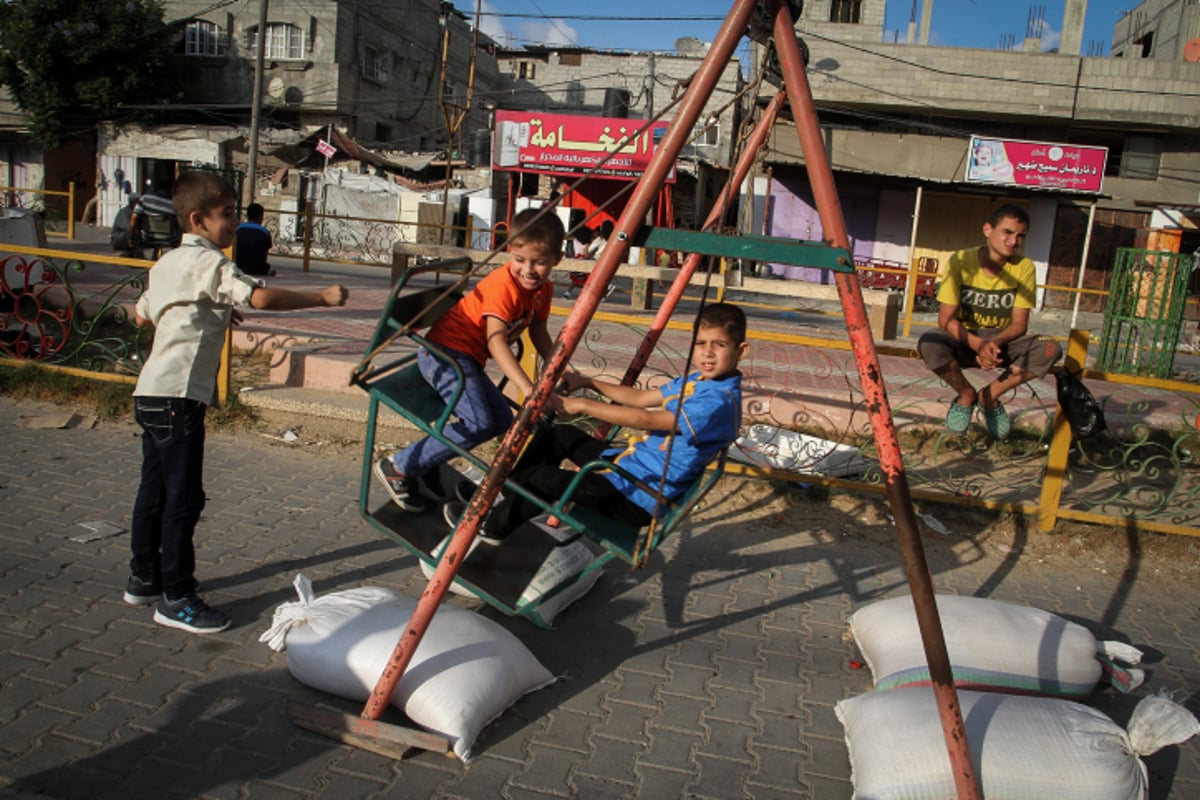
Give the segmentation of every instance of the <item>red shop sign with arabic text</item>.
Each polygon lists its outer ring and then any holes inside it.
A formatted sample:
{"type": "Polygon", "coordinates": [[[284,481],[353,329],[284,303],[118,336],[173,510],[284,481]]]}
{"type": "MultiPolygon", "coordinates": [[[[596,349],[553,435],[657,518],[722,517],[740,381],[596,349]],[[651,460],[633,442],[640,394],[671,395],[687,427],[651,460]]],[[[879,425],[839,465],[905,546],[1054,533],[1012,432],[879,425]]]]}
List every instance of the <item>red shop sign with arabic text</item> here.
{"type": "MultiPolygon", "coordinates": [[[[650,159],[668,126],[668,122],[660,122],[639,133],[646,121],[633,119],[552,114],[536,112],[496,111],[492,166],[496,169],[560,174],[566,176],[591,175],[608,178],[639,178],[649,164],[650,159]]],[[[672,183],[676,178],[673,164],[665,181],[672,183]]]]}
{"type": "Polygon", "coordinates": [[[991,139],[974,135],[970,141],[966,178],[967,182],[1011,185],[1078,192],[1099,193],[1102,187],[1108,148],[1014,140],[991,139]]]}

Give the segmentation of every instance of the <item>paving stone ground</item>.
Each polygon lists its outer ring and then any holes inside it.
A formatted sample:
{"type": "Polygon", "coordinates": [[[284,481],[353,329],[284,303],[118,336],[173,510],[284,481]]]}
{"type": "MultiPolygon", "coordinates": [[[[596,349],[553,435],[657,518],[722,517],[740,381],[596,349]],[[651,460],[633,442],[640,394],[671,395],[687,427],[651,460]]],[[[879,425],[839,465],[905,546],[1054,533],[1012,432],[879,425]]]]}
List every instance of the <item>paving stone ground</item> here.
{"type": "MultiPolygon", "coordinates": [[[[209,503],[198,531],[198,574],[206,598],[232,615],[232,629],[206,638],[156,626],[149,609],[126,606],[120,599],[129,558],[127,533],[81,544],[82,522],[104,521],[126,528],[140,463],[137,429],[126,421],[58,431],[29,427],[30,418],[51,414],[53,407],[0,400],[0,754],[0,797],[107,798],[584,798],[850,798],[850,764],[833,705],[870,689],[870,673],[851,664],[862,657],[846,636],[848,615],[867,603],[908,590],[879,499],[836,508],[799,490],[726,478],[708,507],[636,574],[611,566],[593,591],[561,615],[554,631],[480,610],[517,635],[559,680],[523,699],[483,730],[471,764],[420,750],[398,762],[301,730],[288,719],[287,703],[325,704],[357,715],[362,706],[308,689],[289,676],[286,657],[258,642],[278,604],[294,599],[293,578],[302,571],[320,594],[370,584],[417,596],[425,585],[416,561],[361,520],[357,507],[360,454],[304,441],[288,447],[251,433],[210,433],[206,464],[209,503]]],[[[1124,724],[1137,698],[1161,690],[1200,713],[1200,580],[1178,580],[1180,567],[1135,557],[1040,558],[1023,531],[1010,541],[963,532],[951,540],[927,542],[937,590],[1039,606],[1083,623],[1103,638],[1127,640],[1146,650],[1149,680],[1131,697],[1103,688],[1090,701],[1124,724]]],[[[1200,798],[1200,743],[1195,740],[1148,758],[1153,800],[1200,798]]],[[[1195,569],[1196,552],[1178,549],[1195,569]]]]}

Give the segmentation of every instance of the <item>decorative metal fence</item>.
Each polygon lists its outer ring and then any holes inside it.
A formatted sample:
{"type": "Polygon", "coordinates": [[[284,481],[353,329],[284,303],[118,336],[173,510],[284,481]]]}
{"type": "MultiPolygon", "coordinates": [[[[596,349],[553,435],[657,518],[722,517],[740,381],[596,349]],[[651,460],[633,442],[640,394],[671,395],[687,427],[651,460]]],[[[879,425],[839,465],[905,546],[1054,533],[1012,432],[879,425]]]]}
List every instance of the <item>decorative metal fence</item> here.
{"type": "MultiPolygon", "coordinates": [[[[82,260],[46,257],[25,253],[14,253],[0,258],[0,354],[6,358],[78,368],[90,372],[136,374],[149,348],[150,336],[134,326],[129,309],[145,287],[147,271],[144,267],[119,267],[82,260]]],[[[8,250],[24,249],[5,245],[8,250]]]]}
{"type": "Polygon", "coordinates": [[[1097,363],[1098,368],[1107,371],[1164,378],[1170,376],[1183,324],[1188,285],[1194,265],[1193,256],[1178,253],[1122,248],[1118,252],[1112,285],[1104,313],[1104,328],[1097,363]]]}

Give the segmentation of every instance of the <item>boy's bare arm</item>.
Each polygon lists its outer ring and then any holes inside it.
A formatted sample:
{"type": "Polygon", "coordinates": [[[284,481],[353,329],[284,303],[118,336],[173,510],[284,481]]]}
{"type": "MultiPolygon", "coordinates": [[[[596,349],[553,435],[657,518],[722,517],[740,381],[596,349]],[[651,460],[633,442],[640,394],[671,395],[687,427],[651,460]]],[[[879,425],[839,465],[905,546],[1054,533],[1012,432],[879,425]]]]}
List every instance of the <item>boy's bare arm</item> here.
{"type": "Polygon", "coordinates": [[[337,283],[317,292],[299,292],[280,288],[260,287],[253,290],[250,300],[251,307],[261,310],[276,310],[280,311],[295,310],[321,306],[329,307],[345,305],[349,291],[337,283]]]}
{"type": "Polygon", "coordinates": [[[661,406],[663,399],[660,391],[640,389],[636,387],[623,385],[601,380],[578,373],[565,373],[563,378],[567,385],[568,392],[572,392],[582,388],[592,390],[621,405],[643,409],[661,406]]]}
{"type": "Polygon", "coordinates": [[[610,424],[647,431],[664,431],[671,430],[676,422],[674,413],[664,408],[640,408],[577,397],[558,398],[563,412],[570,414],[584,414],[610,424]]]}
{"type": "Polygon", "coordinates": [[[532,393],[533,386],[529,377],[525,374],[513,353],[507,339],[507,326],[504,321],[496,317],[489,316],[485,318],[486,324],[487,348],[490,355],[502,372],[513,384],[520,393],[527,396],[532,393]]]}
{"type": "Polygon", "coordinates": [[[553,347],[553,339],[549,334],[547,325],[544,320],[539,321],[535,320],[529,327],[529,332],[530,340],[536,351],[542,359],[543,363],[548,363],[553,347]]]}

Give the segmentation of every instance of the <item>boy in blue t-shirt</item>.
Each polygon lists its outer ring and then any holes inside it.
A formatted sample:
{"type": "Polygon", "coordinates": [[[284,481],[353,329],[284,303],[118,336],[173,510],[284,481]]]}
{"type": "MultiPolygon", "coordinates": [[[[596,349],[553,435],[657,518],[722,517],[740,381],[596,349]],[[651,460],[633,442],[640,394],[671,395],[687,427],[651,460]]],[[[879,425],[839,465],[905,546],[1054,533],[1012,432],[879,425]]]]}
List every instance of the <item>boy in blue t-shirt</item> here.
{"type": "Polygon", "coordinates": [[[246,221],[240,224],[236,230],[235,260],[239,269],[247,275],[263,276],[274,275],[274,271],[268,262],[268,254],[274,244],[270,232],[263,224],[265,209],[261,204],[251,202],[246,209],[246,221]]]}
{"type": "MultiPolygon", "coordinates": [[[[580,466],[601,457],[613,461],[639,481],[673,502],[683,495],[709,463],[738,436],[742,418],[741,375],[736,366],[747,351],[745,314],[737,307],[723,302],[706,306],[696,322],[692,358],[696,371],[689,376],[677,378],[659,388],[647,390],[601,381],[574,372],[563,375],[569,392],[584,388],[598,392],[613,403],[581,397],[552,396],[551,405],[558,413],[583,414],[614,425],[648,431],[648,435],[618,449],[571,425],[560,425],[534,436],[510,475],[513,481],[550,500],[563,495],[577,472],[559,467],[565,458],[580,466]],[[669,453],[665,484],[662,478],[669,453]]],[[[603,511],[615,520],[634,527],[644,527],[656,513],[661,517],[668,507],[617,472],[592,472],[585,476],[571,498],[578,505],[603,511]]],[[[482,527],[482,535],[498,540],[543,509],[514,493],[496,505],[482,527]]],[[[450,502],[444,511],[448,524],[457,525],[464,503],[450,502]]]]}

